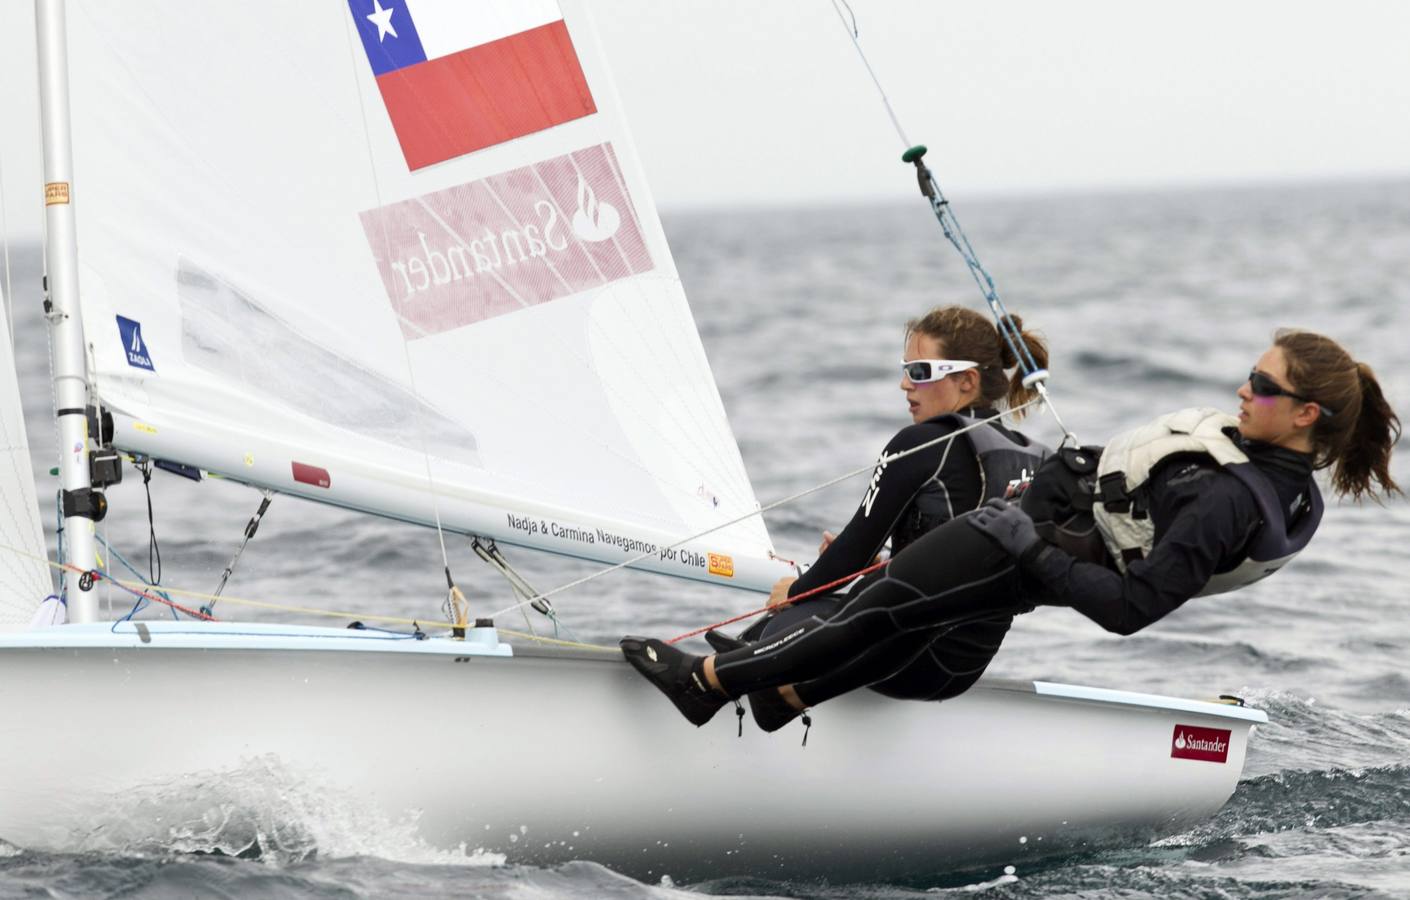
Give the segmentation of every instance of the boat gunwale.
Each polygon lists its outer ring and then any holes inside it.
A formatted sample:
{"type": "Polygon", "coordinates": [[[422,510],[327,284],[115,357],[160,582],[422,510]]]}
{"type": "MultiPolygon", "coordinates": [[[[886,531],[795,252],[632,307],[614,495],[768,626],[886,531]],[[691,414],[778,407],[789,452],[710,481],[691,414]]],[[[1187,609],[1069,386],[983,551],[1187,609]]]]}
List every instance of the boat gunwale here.
{"type": "MultiPolygon", "coordinates": [[[[577,661],[619,664],[623,661],[615,648],[556,644],[525,639],[510,643],[502,642],[494,628],[469,629],[467,640],[433,637],[418,640],[409,635],[318,626],[254,623],[151,621],[143,622],[105,622],[82,625],[65,625],[27,631],[0,633],[0,650],[37,650],[124,649],[151,650],[368,652],[431,656],[577,661]]],[[[974,690],[1029,694],[1062,701],[1188,713],[1251,724],[1268,723],[1268,716],[1263,710],[1235,704],[1035,680],[985,677],[976,684],[974,690]]]]}

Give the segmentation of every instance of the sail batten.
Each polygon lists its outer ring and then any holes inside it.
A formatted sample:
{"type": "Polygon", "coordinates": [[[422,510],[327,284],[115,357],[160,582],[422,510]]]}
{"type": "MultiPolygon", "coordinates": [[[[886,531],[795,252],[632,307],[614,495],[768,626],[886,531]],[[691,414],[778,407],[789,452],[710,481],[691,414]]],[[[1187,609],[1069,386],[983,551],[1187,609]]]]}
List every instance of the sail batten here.
{"type": "Polygon", "coordinates": [[[101,399],[129,424],[118,440],[127,449],[323,502],[562,553],[617,564],[623,543],[664,547],[686,535],[712,532],[691,554],[721,565],[655,567],[724,584],[765,586],[781,574],[742,463],[611,80],[581,2],[537,3],[530,17],[512,0],[476,5],[498,23],[487,31],[464,30],[457,4],[295,4],[281,10],[279,29],[253,28],[236,9],[157,0],[129,13],[95,0],[71,0],[80,10],[71,24],[84,316],[101,399]],[[499,68],[508,42],[542,27],[555,32],[521,39],[548,57],[525,69],[499,68]],[[493,120],[469,146],[448,135],[459,127],[468,102],[493,120]],[[441,92],[458,78],[501,88],[446,104],[441,92]],[[558,97],[543,116],[500,107],[527,93],[558,97]],[[240,65],[238,77],[206,58],[212,43],[240,65]],[[416,48],[386,27],[401,22],[416,48]]]}

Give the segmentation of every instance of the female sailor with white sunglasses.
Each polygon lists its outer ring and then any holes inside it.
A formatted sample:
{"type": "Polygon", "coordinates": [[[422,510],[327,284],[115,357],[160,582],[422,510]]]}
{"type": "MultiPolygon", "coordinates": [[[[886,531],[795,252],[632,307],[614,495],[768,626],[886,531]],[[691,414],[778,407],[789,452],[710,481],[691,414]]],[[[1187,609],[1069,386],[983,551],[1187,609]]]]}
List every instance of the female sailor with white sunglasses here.
{"type": "MultiPolygon", "coordinates": [[[[739,641],[711,631],[706,638],[716,650],[729,651],[821,623],[846,599],[834,593],[818,597],[820,589],[868,566],[889,540],[893,556],[941,524],[1006,494],[1012,485],[1031,477],[1049,450],[1001,423],[1000,409],[1019,407],[1036,395],[1024,385],[1012,351],[986,316],[964,307],[947,305],[907,323],[900,381],[912,422],[887,443],[853,517],[836,537],[825,532],[818,560],[799,578],[780,579],[769,600],[776,612],[744,632],[739,641]]],[[[1007,633],[1013,616],[1000,612],[937,634],[905,658],[881,659],[848,673],[847,690],[861,681],[884,695],[906,699],[941,700],[965,692],[982,674],[1007,633]]],[[[800,709],[832,697],[833,684],[824,679],[803,688],[803,697],[787,691],[787,702],[776,692],[750,698],[755,721],[769,732],[795,717],[800,709]]],[[[1042,339],[1024,332],[1023,337],[1040,366],[1046,365],[1047,351],[1042,339]]],[[[872,579],[869,575],[852,586],[847,596],[865,588],[872,579]]]]}

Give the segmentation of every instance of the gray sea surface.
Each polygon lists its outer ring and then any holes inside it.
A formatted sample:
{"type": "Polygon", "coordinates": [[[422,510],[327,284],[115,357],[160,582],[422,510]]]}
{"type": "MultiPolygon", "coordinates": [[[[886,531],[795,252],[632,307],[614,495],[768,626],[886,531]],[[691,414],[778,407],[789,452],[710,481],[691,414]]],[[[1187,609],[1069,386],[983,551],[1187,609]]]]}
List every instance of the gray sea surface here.
{"type": "MultiPolygon", "coordinates": [[[[63,896],[354,896],[675,897],[690,893],[821,898],[986,897],[1410,897],[1410,618],[1404,613],[1410,569],[1410,505],[1398,498],[1384,505],[1332,503],[1312,548],[1278,576],[1233,595],[1197,600],[1135,637],[1114,638],[1071,611],[1045,609],[1020,619],[990,671],[1001,677],[1046,679],[1187,696],[1242,695],[1272,718],[1253,737],[1244,777],[1229,804],[1212,820],[1153,845],[1094,847],[1081,854],[957,872],[917,882],[849,884],[733,877],[691,885],[641,884],[587,860],[550,869],[502,865],[432,850],[407,834],[315,804],[258,804],[166,843],[137,842],[117,852],[49,854],[0,843],[0,897],[63,896]]],[[[1096,443],[1159,412],[1192,404],[1235,409],[1235,390],[1278,326],[1300,326],[1332,334],[1375,368],[1393,405],[1410,415],[1410,179],[975,200],[951,196],[970,238],[1011,309],[1048,337],[1056,410],[1085,441],[1096,443]]],[[[727,409],[760,501],[767,502],[868,463],[908,418],[896,375],[904,321],[939,303],[983,304],[964,265],[919,199],[912,206],[747,210],[667,215],[666,229],[727,409]]],[[[435,533],[280,497],[242,559],[229,593],[293,601],[335,597],[341,609],[434,618],[444,589],[435,533]]],[[[621,572],[555,601],[578,638],[609,643],[625,632],[673,634],[757,606],[755,596],[621,572]]],[[[212,480],[197,485],[159,472],[151,486],[165,584],[212,589],[260,498],[250,489],[212,480]]],[[[54,440],[36,246],[11,246],[17,352],[44,517],[53,539],[54,440]]],[[[859,479],[811,496],[766,517],[779,552],[808,560],[822,530],[844,524],[865,487],[859,479]]],[[[111,494],[107,539],[146,571],[148,522],[141,481],[130,474],[111,494]]],[[[588,564],[510,551],[515,563],[535,585],[558,585],[596,568],[588,564]]],[[[503,584],[456,545],[457,576],[474,603],[502,605],[503,584]]],[[[1410,451],[1392,467],[1401,483],[1410,483],[1410,451]]],[[[1050,439],[1058,432],[1047,414],[1031,430],[1050,439]]]]}

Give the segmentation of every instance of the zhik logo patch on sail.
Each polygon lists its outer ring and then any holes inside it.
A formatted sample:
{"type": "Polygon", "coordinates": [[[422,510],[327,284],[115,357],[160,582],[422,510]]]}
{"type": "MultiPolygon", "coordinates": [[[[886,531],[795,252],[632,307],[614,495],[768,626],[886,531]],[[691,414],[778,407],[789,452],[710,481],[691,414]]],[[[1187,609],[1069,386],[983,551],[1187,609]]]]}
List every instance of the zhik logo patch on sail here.
{"type": "Polygon", "coordinates": [[[1227,762],[1231,731],[1226,729],[1217,729],[1177,724],[1174,728],[1172,739],[1171,757],[1175,758],[1199,760],[1223,763],[1227,762]]]}
{"type": "Polygon", "coordinates": [[[140,323],[119,315],[116,318],[121,338],[129,365],[155,372],[150,354],[142,336],[140,323]]]}

